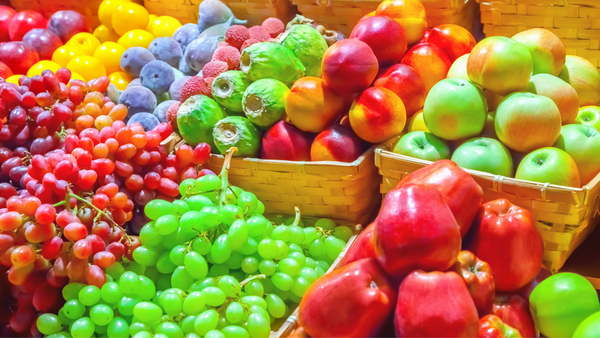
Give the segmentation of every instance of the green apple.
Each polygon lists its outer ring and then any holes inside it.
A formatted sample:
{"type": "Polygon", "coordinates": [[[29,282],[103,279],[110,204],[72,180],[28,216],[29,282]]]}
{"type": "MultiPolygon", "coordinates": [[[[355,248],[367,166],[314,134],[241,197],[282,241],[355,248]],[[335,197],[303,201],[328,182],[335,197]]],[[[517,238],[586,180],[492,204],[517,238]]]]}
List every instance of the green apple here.
{"type": "Polygon", "coordinates": [[[447,78],[451,78],[462,79],[466,81],[470,81],[470,80],[467,74],[467,62],[469,55],[470,54],[465,54],[456,59],[451,66],[447,74],[447,78]]]}
{"type": "Polygon", "coordinates": [[[596,312],[588,317],[578,325],[572,337],[575,338],[600,338],[600,312],[596,312]]]}
{"type": "Polygon", "coordinates": [[[433,86],[426,99],[424,105],[424,120],[427,127],[431,133],[440,138],[448,140],[455,140],[469,138],[479,135],[483,129],[486,120],[487,112],[487,106],[486,101],[482,93],[473,83],[464,80],[451,78],[442,80],[433,86]]]}
{"type": "Polygon", "coordinates": [[[587,125],[591,126],[600,131],[600,107],[596,106],[586,106],[579,108],[578,114],[576,118],[576,123],[587,125]]]}
{"type": "Polygon", "coordinates": [[[421,131],[414,131],[406,134],[400,139],[393,150],[393,152],[403,155],[409,156],[425,160],[434,161],[442,159],[450,159],[450,150],[447,144],[442,140],[430,133],[421,131]]]}
{"type": "Polygon", "coordinates": [[[509,150],[496,139],[483,137],[479,137],[467,141],[458,147],[453,154],[451,159],[461,167],[468,169],[476,170],[507,177],[512,177],[514,174],[513,162],[509,150]]]}
{"type": "Polygon", "coordinates": [[[579,170],[580,178],[582,184],[588,184],[600,171],[600,132],[591,126],[580,124],[565,125],[561,129],[561,133],[557,141],[554,146],[565,151],[575,162],[579,170]]]}
{"type": "Polygon", "coordinates": [[[546,147],[534,151],[526,155],[520,163],[515,176],[518,179],[526,180],[543,183],[547,183],[564,186],[575,187],[580,188],[580,180],[579,171],[575,162],[566,152],[560,149],[551,147],[546,147]]]}

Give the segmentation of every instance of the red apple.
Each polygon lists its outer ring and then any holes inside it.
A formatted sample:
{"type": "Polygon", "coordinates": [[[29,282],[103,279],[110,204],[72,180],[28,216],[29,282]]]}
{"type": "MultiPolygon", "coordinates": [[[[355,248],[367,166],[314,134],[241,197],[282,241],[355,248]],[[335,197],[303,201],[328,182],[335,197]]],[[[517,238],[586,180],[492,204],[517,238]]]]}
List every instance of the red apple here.
{"type": "Polygon", "coordinates": [[[299,321],[306,332],[313,338],[322,337],[371,337],[376,334],[392,311],[396,297],[396,292],[385,273],[373,258],[367,258],[349,264],[325,275],[312,284],[304,296],[299,306],[299,321]]]}
{"type": "Polygon", "coordinates": [[[416,112],[423,107],[426,96],[426,91],[424,82],[420,74],[408,65],[402,64],[396,64],[386,70],[375,80],[374,85],[376,87],[384,87],[394,92],[403,102],[406,110],[407,117],[411,117],[416,112]]]}
{"type": "Polygon", "coordinates": [[[402,59],[401,63],[411,66],[416,72],[420,74],[424,82],[426,93],[438,82],[445,79],[452,63],[446,54],[437,46],[429,42],[424,42],[416,45],[409,50],[402,59]]]}
{"type": "Polygon", "coordinates": [[[331,161],[352,162],[362,155],[362,154],[366,148],[364,142],[353,132],[351,128],[347,126],[334,124],[334,125],[320,133],[315,139],[311,147],[311,161],[331,161]]]}
{"type": "Polygon", "coordinates": [[[441,48],[453,63],[458,58],[463,55],[470,53],[476,44],[476,41],[470,32],[466,29],[460,26],[452,24],[445,24],[434,27],[431,31],[428,37],[428,42],[436,45],[441,48]]]}
{"type": "Polygon", "coordinates": [[[351,247],[347,251],[340,262],[340,265],[343,266],[358,260],[366,258],[376,258],[373,241],[373,235],[375,227],[373,223],[372,223],[359,235],[351,247]]]}
{"type": "Polygon", "coordinates": [[[518,290],[535,278],[542,264],[543,242],[530,212],[511,203],[506,199],[499,199],[483,204],[473,226],[474,233],[470,249],[477,257],[485,261],[490,265],[497,290],[507,292],[518,290]]]}
{"type": "Polygon", "coordinates": [[[365,89],[371,85],[377,74],[379,68],[377,59],[369,45],[362,41],[355,39],[345,39],[337,42],[328,48],[323,57],[322,64],[322,77],[333,90],[343,95],[347,95],[357,93],[365,89]]]}
{"type": "Polygon", "coordinates": [[[5,42],[10,41],[9,32],[9,25],[12,18],[17,12],[13,8],[6,6],[0,6],[0,42],[5,42]]]}
{"type": "Polygon", "coordinates": [[[14,74],[26,74],[30,67],[39,61],[39,56],[35,49],[27,44],[20,41],[12,41],[10,42],[0,43],[0,61],[9,66],[14,74]]]}
{"type": "Polygon", "coordinates": [[[380,67],[390,66],[399,62],[407,50],[407,39],[404,30],[400,24],[394,20],[386,16],[376,15],[367,18],[359,22],[354,28],[351,33],[350,38],[361,40],[371,47],[379,63],[380,67]]]}
{"type": "Polygon", "coordinates": [[[451,211],[437,189],[423,185],[407,184],[399,188],[391,190],[386,196],[375,222],[374,245],[378,261],[390,276],[394,278],[403,276],[417,269],[429,271],[446,270],[456,262],[461,244],[460,230],[451,211]]]}
{"type": "Polygon", "coordinates": [[[69,10],[62,10],[54,13],[50,18],[47,25],[48,29],[60,37],[65,44],[73,35],[82,32],[92,32],[86,18],[81,14],[75,11],[69,10]]]}
{"type": "Polygon", "coordinates": [[[1,62],[0,63],[0,77],[6,79],[11,76],[13,75],[13,73],[11,69],[5,64],[1,62]]]}
{"type": "Polygon", "coordinates": [[[33,11],[27,10],[18,13],[13,16],[9,24],[9,36],[12,41],[21,41],[24,35],[31,30],[37,28],[46,28],[47,21],[40,13],[33,11]]]}
{"type": "Polygon", "coordinates": [[[40,59],[45,60],[51,60],[54,52],[57,48],[63,45],[61,39],[55,34],[49,30],[45,29],[34,29],[26,33],[22,40],[31,46],[39,53],[40,59]]]}
{"type": "Polygon", "coordinates": [[[294,126],[284,121],[280,121],[267,130],[264,134],[261,147],[261,158],[268,159],[298,161],[310,161],[310,156],[311,140],[308,134],[304,133],[294,126]]]}
{"type": "Polygon", "coordinates": [[[474,303],[462,278],[454,272],[436,272],[426,273],[422,271],[414,271],[405,278],[399,288],[395,316],[396,337],[477,337],[479,326],[478,314],[474,303]]]}
{"type": "Polygon", "coordinates": [[[497,316],[505,323],[518,330],[523,338],[538,337],[535,327],[529,308],[529,302],[519,295],[500,294],[495,296],[493,307],[493,314],[497,316]]]}

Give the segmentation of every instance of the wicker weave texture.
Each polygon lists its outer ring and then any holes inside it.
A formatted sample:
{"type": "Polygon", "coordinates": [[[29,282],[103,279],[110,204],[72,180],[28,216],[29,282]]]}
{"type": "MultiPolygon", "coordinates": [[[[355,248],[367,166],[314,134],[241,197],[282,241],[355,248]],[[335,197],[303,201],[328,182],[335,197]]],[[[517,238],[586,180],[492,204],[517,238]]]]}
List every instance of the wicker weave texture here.
{"type": "Polygon", "coordinates": [[[481,11],[481,21],[484,25],[484,33],[488,36],[505,36],[510,37],[521,31],[533,28],[545,28],[556,34],[565,44],[567,54],[581,56],[591,61],[595,66],[600,68],[600,1],[596,0],[497,0],[493,1],[482,1],[480,5],[481,11]]]}
{"type": "MultiPolygon", "coordinates": [[[[505,198],[517,205],[530,210],[535,220],[544,242],[543,264],[554,273],[560,269],[570,255],[587,237],[592,231],[600,218],[596,217],[598,213],[600,190],[600,174],[583,188],[572,188],[539,183],[498,176],[478,171],[467,170],[484,190],[484,200],[488,201],[500,198],[505,198]]],[[[381,192],[385,194],[392,189],[407,175],[431,163],[431,162],[397,154],[379,148],[374,151],[376,164],[382,177],[381,192]]]]}
{"type": "Polygon", "coordinates": [[[10,0],[10,3],[13,8],[18,12],[26,10],[31,10],[36,11],[41,13],[42,11],[38,0],[10,0]]]}

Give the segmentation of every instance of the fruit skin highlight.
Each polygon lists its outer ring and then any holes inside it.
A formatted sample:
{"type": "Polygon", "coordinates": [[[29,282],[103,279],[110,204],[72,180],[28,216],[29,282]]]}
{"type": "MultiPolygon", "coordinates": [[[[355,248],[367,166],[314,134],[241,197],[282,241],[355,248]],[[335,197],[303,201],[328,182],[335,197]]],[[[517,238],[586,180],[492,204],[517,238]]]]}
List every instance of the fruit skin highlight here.
{"type": "Polygon", "coordinates": [[[395,93],[388,89],[376,87],[371,87],[366,90],[357,97],[349,111],[349,118],[352,128],[356,134],[364,140],[371,143],[380,143],[400,134],[404,128],[406,121],[406,111],[403,102],[395,93]]]}

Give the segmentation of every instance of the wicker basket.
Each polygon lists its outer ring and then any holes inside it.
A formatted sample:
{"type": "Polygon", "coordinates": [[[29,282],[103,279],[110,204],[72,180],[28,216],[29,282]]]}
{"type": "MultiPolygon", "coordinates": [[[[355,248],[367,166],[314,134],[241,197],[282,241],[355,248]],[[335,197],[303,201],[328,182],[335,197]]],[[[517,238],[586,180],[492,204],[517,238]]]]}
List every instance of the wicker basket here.
{"type": "Polygon", "coordinates": [[[596,66],[600,68],[600,0],[497,0],[491,1],[481,0],[481,21],[484,25],[484,33],[488,36],[504,36],[511,37],[517,33],[532,28],[545,28],[556,34],[563,42],[566,48],[567,54],[580,56],[589,60],[596,66]]]}
{"type": "MultiPolygon", "coordinates": [[[[292,19],[297,12],[295,7],[287,0],[245,0],[232,1],[222,0],[232,11],[238,19],[248,20],[248,25],[260,25],[267,17],[276,17],[286,22],[292,19]]],[[[189,23],[197,23],[198,19],[198,7],[202,0],[144,0],[144,5],[151,14],[172,16],[180,20],[182,24],[189,23]]]]}
{"type": "MultiPolygon", "coordinates": [[[[323,161],[317,162],[300,162],[251,158],[233,158],[230,166],[229,179],[232,184],[254,193],[265,205],[266,210],[270,213],[289,213],[296,205],[300,208],[302,215],[335,219],[364,224],[369,224],[379,210],[381,199],[378,186],[381,179],[374,164],[374,147],[372,147],[352,163],[323,161]]],[[[207,163],[202,166],[215,172],[220,171],[224,161],[224,156],[211,154],[207,163]]],[[[178,135],[174,133],[162,142],[168,150],[172,151],[186,142],[178,135]]]]}
{"type": "MultiPolygon", "coordinates": [[[[318,23],[323,25],[329,29],[338,31],[347,36],[349,36],[353,28],[361,17],[375,10],[382,0],[365,0],[361,1],[351,0],[292,0],[302,15],[313,20],[318,23]]],[[[421,0],[425,7],[427,15],[428,26],[431,27],[446,23],[453,23],[464,27],[473,32],[474,24],[478,9],[477,3],[473,0],[421,0]]]]}
{"type": "MultiPolygon", "coordinates": [[[[483,172],[472,170],[466,170],[474,178],[484,191],[484,202],[500,198],[506,198],[516,205],[529,209],[532,213],[544,242],[543,264],[554,273],[561,268],[570,255],[590,234],[598,221],[600,189],[600,174],[582,188],[574,188],[545,184],[498,176],[483,172]]],[[[385,146],[375,150],[375,162],[382,177],[381,192],[385,194],[392,189],[407,175],[433,162],[400,155],[386,150],[385,146]]]]}
{"type": "Polygon", "coordinates": [[[31,10],[36,11],[42,13],[42,9],[40,5],[38,0],[10,0],[10,3],[13,8],[18,12],[26,10],[31,10]]]}

